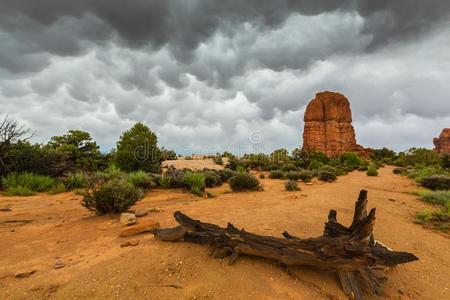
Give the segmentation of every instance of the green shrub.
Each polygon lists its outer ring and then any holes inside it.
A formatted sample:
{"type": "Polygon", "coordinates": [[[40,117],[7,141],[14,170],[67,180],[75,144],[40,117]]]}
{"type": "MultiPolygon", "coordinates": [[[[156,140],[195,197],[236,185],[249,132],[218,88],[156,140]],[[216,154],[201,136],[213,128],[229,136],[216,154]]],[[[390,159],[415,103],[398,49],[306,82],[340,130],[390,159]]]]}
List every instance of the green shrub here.
{"type": "Polygon", "coordinates": [[[160,182],[162,187],[167,188],[182,188],[186,187],[185,184],[184,179],[185,171],[183,170],[177,169],[173,167],[169,167],[165,173],[162,177],[160,182]]]}
{"type": "Polygon", "coordinates": [[[285,187],[286,191],[297,191],[301,189],[298,186],[297,182],[294,180],[287,180],[285,183],[285,187]]]}
{"type": "Polygon", "coordinates": [[[281,171],[286,172],[295,171],[297,169],[295,165],[292,163],[288,163],[284,164],[281,168],[281,171]]]}
{"type": "Polygon", "coordinates": [[[313,172],[312,172],[309,170],[302,170],[298,172],[299,174],[299,179],[306,183],[306,182],[310,182],[314,176],[313,172]]]}
{"type": "Polygon", "coordinates": [[[401,174],[403,173],[405,169],[401,167],[397,167],[393,169],[393,173],[396,174],[401,174]]]}
{"type": "Polygon", "coordinates": [[[331,182],[336,180],[336,173],[331,171],[325,170],[320,170],[318,174],[318,179],[322,181],[331,182]]]}
{"type": "Polygon", "coordinates": [[[206,170],[208,171],[204,171],[203,173],[205,177],[205,186],[210,188],[216,186],[220,185],[222,184],[222,180],[220,175],[216,172],[211,170],[206,170]]]}
{"type": "Polygon", "coordinates": [[[238,174],[230,178],[229,182],[230,186],[233,191],[254,190],[256,190],[260,189],[260,183],[253,175],[246,173],[241,173],[243,174],[238,174]]]}
{"type": "Polygon", "coordinates": [[[230,178],[236,174],[235,172],[229,169],[222,169],[217,171],[218,175],[221,177],[221,181],[223,182],[227,182],[230,178]]]}
{"type": "Polygon", "coordinates": [[[95,187],[94,189],[89,190],[85,193],[81,204],[88,209],[98,214],[115,213],[122,213],[138,201],[143,198],[143,193],[141,189],[137,188],[127,181],[120,179],[114,179],[95,187]]]}
{"type": "Polygon", "coordinates": [[[144,171],[136,171],[128,174],[127,179],[127,181],[134,185],[134,186],[138,188],[147,189],[151,187],[152,183],[150,175],[144,171]]]}
{"type": "Polygon", "coordinates": [[[341,176],[346,175],[348,174],[348,170],[344,167],[339,167],[335,168],[336,177],[337,176],[341,176]]]}
{"type": "Polygon", "coordinates": [[[378,174],[378,172],[376,166],[374,164],[370,164],[368,168],[366,174],[368,176],[377,176],[378,174]]]}
{"type": "Polygon", "coordinates": [[[450,176],[444,175],[433,175],[425,177],[421,180],[422,187],[423,186],[432,190],[449,190],[450,188],[450,176]]]}
{"type": "Polygon", "coordinates": [[[309,163],[308,168],[308,169],[312,170],[316,169],[320,169],[321,168],[324,166],[324,163],[320,161],[317,160],[313,160],[309,163]]]}
{"type": "Polygon", "coordinates": [[[263,173],[259,175],[260,180],[261,179],[265,179],[265,173],[264,175],[263,173]]]}
{"type": "Polygon", "coordinates": [[[121,170],[121,169],[114,165],[111,165],[103,171],[101,172],[97,172],[96,176],[106,181],[107,181],[115,179],[126,179],[126,173],[121,170]]]}
{"type": "Polygon", "coordinates": [[[30,196],[36,194],[32,190],[27,187],[19,186],[15,186],[17,187],[12,187],[7,189],[6,195],[13,196],[30,196]]]}
{"type": "Polygon", "coordinates": [[[449,204],[450,202],[450,191],[422,191],[424,192],[419,192],[419,194],[420,198],[424,201],[432,204],[445,206],[449,204]]]}
{"type": "Polygon", "coordinates": [[[31,173],[12,173],[2,178],[2,183],[5,188],[9,191],[12,189],[16,191],[16,192],[21,191],[43,192],[49,191],[51,189],[55,186],[56,182],[53,178],[47,176],[39,175],[31,173]]]}
{"type": "Polygon", "coordinates": [[[89,182],[88,178],[87,177],[83,172],[75,172],[77,173],[72,173],[67,176],[63,181],[64,184],[67,189],[70,190],[78,189],[87,187],[89,182]]]}
{"type": "Polygon", "coordinates": [[[48,191],[48,193],[54,195],[52,194],[57,194],[67,192],[68,190],[66,186],[62,183],[58,183],[58,184],[54,186],[51,190],[48,191]]]}
{"type": "Polygon", "coordinates": [[[213,160],[215,164],[219,165],[223,165],[223,160],[221,156],[216,156],[218,157],[214,157],[213,160]]]}
{"type": "Polygon", "coordinates": [[[359,157],[357,153],[353,152],[345,152],[347,153],[343,153],[339,158],[341,163],[342,164],[347,167],[348,167],[353,170],[357,169],[362,163],[362,159],[359,157]]]}
{"type": "Polygon", "coordinates": [[[270,172],[269,177],[269,178],[274,179],[279,179],[283,178],[283,172],[279,170],[274,170],[270,172]]]}
{"type": "Polygon", "coordinates": [[[197,172],[187,171],[184,176],[183,180],[185,184],[186,187],[190,189],[190,190],[193,194],[201,196],[204,193],[205,189],[205,175],[202,173],[197,172]]]}

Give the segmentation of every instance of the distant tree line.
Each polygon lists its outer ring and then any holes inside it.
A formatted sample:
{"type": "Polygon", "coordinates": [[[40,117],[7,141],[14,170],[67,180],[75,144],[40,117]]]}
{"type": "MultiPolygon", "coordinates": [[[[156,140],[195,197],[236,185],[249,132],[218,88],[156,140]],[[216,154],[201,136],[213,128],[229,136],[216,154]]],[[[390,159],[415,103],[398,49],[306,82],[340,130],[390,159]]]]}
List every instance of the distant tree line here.
{"type": "Polygon", "coordinates": [[[32,130],[20,125],[17,121],[6,115],[1,118],[0,123],[0,178],[12,173],[23,173],[27,172],[55,177],[59,177],[76,171],[91,172],[104,170],[112,165],[129,172],[142,170],[148,172],[159,173],[161,161],[167,159],[177,159],[176,152],[158,147],[156,135],[143,123],[137,123],[121,135],[116,148],[107,153],[102,153],[98,145],[88,132],[80,130],[69,130],[66,134],[59,136],[54,136],[45,144],[32,143],[30,140],[34,134],[32,130]]]}

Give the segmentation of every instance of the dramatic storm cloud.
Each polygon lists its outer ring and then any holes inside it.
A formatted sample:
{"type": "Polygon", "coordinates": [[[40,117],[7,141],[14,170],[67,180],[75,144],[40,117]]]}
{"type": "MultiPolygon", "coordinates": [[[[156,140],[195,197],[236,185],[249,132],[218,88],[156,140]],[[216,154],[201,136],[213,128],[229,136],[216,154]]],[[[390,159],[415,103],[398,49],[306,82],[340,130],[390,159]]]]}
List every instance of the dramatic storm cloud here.
{"type": "Polygon", "coordinates": [[[181,153],[231,151],[237,152],[268,151],[281,147],[292,148],[301,146],[302,120],[306,104],[319,90],[341,91],[350,99],[358,142],[366,146],[377,147],[386,146],[400,151],[415,146],[432,147],[432,138],[450,124],[450,2],[437,0],[383,1],[332,0],[326,1],[252,0],[242,1],[220,0],[162,0],[158,1],[80,0],[76,1],[54,0],[0,0],[0,113],[7,113],[36,131],[35,141],[44,143],[52,136],[76,128],[89,131],[105,150],[112,148],[120,134],[138,121],[144,122],[157,133],[161,145],[181,153]]]}

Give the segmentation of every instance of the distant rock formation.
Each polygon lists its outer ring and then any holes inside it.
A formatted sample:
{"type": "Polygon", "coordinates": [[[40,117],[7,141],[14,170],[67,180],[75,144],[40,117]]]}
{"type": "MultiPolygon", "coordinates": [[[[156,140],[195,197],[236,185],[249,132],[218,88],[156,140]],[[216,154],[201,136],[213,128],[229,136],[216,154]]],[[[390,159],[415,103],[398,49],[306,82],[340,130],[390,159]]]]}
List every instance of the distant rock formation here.
{"type": "Polygon", "coordinates": [[[450,153],[450,128],[446,128],[444,129],[443,129],[439,137],[433,139],[433,142],[435,146],[435,151],[441,154],[445,154],[450,153]]]}
{"type": "Polygon", "coordinates": [[[366,156],[370,154],[369,150],[364,148],[356,143],[355,133],[352,124],[352,119],[349,101],[345,96],[339,93],[326,91],[317,93],[314,99],[310,101],[306,109],[304,116],[303,149],[320,151],[329,156],[336,156],[349,151],[353,151],[357,152],[361,155],[366,156]]]}

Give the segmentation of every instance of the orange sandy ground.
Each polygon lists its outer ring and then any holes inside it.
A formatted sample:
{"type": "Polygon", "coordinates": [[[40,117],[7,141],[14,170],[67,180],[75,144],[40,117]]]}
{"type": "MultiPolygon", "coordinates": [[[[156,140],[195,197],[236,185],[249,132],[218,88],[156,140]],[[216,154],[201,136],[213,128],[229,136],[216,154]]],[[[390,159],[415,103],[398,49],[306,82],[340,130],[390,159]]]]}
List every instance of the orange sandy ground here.
{"type": "MultiPolygon", "coordinates": [[[[215,260],[208,256],[209,249],[204,246],[182,243],[166,243],[155,240],[151,234],[119,239],[118,234],[124,227],[117,216],[94,216],[80,205],[80,197],[71,193],[55,195],[41,194],[29,197],[12,197],[0,196],[0,208],[8,207],[13,211],[0,213],[0,294],[2,299],[234,299],[346,299],[333,272],[306,267],[291,268],[297,279],[285,274],[276,263],[269,260],[242,256],[230,267],[225,260],[215,260]],[[119,248],[122,242],[138,238],[141,243],[135,247],[119,248]],[[33,270],[37,272],[25,279],[14,278],[14,273],[33,270]],[[16,219],[31,219],[31,223],[24,224],[3,222],[16,219]],[[66,267],[54,270],[56,259],[62,260],[66,267]]],[[[225,226],[228,221],[255,233],[278,236],[284,230],[301,237],[320,236],[329,208],[338,209],[338,219],[345,224],[350,223],[356,198],[361,187],[369,191],[369,207],[377,207],[377,219],[374,237],[394,249],[414,252],[421,261],[400,266],[385,273],[388,277],[383,298],[410,299],[450,299],[450,239],[439,232],[428,230],[412,222],[415,213],[421,209],[434,209],[408,193],[418,188],[408,179],[392,174],[392,169],[387,167],[379,171],[379,177],[367,177],[363,172],[354,172],[331,183],[301,184],[302,191],[286,193],[282,180],[264,179],[265,192],[230,193],[227,185],[210,190],[216,198],[200,198],[178,190],[152,190],[135,207],[144,208],[158,206],[164,210],[143,218],[152,218],[160,222],[163,227],[176,225],[171,215],[178,209],[195,218],[225,226]]]]}

